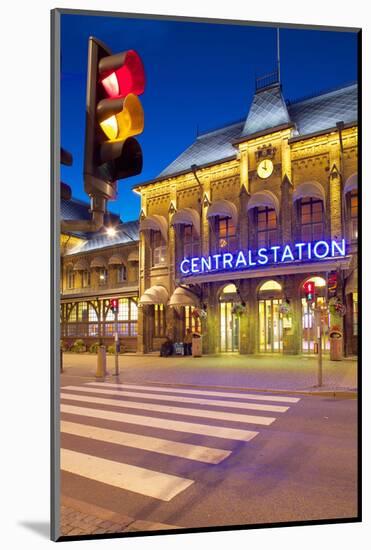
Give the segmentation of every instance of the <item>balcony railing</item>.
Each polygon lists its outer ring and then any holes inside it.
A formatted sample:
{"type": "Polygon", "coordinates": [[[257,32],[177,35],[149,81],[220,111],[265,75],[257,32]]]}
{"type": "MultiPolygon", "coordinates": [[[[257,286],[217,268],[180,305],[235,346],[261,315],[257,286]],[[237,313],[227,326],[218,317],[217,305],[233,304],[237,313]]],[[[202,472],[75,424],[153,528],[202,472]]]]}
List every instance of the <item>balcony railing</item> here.
{"type": "Polygon", "coordinates": [[[131,288],[138,288],[138,281],[137,280],[133,281],[127,281],[121,282],[107,283],[99,285],[91,285],[88,287],[83,287],[68,289],[61,289],[61,296],[80,295],[90,295],[93,293],[97,293],[108,292],[114,290],[124,289],[131,288]]]}

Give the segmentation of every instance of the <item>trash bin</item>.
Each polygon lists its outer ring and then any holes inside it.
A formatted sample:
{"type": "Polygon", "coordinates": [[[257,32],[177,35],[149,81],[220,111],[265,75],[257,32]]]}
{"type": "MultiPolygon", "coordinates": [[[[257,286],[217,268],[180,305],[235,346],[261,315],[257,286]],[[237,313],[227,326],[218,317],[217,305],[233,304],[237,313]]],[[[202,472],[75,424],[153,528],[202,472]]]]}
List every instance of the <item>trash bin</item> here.
{"type": "Polygon", "coordinates": [[[330,360],[335,361],[341,361],[343,354],[343,337],[342,333],[338,330],[330,330],[329,334],[330,342],[330,360]]]}
{"type": "Polygon", "coordinates": [[[192,339],[192,356],[195,357],[201,357],[202,355],[202,336],[198,334],[193,334],[192,339]]]}

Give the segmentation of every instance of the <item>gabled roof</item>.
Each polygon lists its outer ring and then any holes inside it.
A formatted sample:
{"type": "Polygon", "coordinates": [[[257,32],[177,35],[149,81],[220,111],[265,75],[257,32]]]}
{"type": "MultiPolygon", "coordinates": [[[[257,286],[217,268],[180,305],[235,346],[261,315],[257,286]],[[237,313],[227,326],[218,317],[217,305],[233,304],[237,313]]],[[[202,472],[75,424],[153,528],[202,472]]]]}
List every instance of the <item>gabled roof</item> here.
{"type": "Polygon", "coordinates": [[[109,236],[106,232],[102,233],[96,233],[90,234],[90,238],[80,247],[76,249],[72,249],[65,254],[67,255],[71,255],[79,253],[87,252],[112,246],[123,244],[133,243],[137,245],[139,240],[139,221],[133,221],[125,222],[115,226],[116,232],[115,236],[109,236]]]}
{"type": "Polygon", "coordinates": [[[231,157],[235,157],[236,153],[236,149],[232,146],[232,141],[240,136],[244,122],[240,121],[227,126],[204,134],[197,137],[196,141],[189,147],[173,162],[158,175],[162,177],[185,170],[189,170],[192,164],[201,165],[206,164],[231,157]]]}
{"type": "MultiPolygon", "coordinates": [[[[358,97],[357,84],[354,83],[331,91],[325,92],[303,100],[292,102],[285,102],[278,84],[257,91],[254,98],[246,120],[242,120],[199,136],[190,146],[159,174],[155,180],[190,170],[193,164],[201,166],[222,161],[236,156],[236,150],[233,145],[234,141],[249,135],[285,124],[293,123],[295,127],[294,134],[303,136],[335,127],[337,122],[342,121],[346,123],[357,122],[357,107],[358,97]]],[[[135,187],[138,187],[146,184],[140,184],[135,187]]]]}
{"type": "Polygon", "coordinates": [[[275,84],[256,91],[242,132],[242,136],[250,135],[271,128],[290,123],[291,122],[287,107],[281,92],[281,85],[275,84]]]}

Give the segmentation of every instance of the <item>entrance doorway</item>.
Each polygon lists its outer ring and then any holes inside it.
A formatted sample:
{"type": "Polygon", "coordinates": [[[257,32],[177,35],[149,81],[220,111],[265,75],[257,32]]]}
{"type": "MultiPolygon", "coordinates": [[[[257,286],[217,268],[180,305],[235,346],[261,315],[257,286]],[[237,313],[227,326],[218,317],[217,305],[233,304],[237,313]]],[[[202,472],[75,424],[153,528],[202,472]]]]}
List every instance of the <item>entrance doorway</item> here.
{"type": "MultiPolygon", "coordinates": [[[[302,304],[302,352],[305,353],[311,354],[315,353],[315,345],[317,344],[316,325],[315,321],[314,304],[309,304],[303,296],[301,300],[302,304]]],[[[324,306],[326,303],[326,281],[321,277],[313,277],[307,280],[315,283],[315,306],[324,306]]],[[[329,314],[326,316],[322,316],[322,352],[328,352],[330,348],[329,337],[328,339],[329,314]]]]}
{"type": "Polygon", "coordinates": [[[237,352],[239,349],[239,316],[232,312],[234,304],[239,301],[236,287],[233,283],[223,288],[219,301],[220,301],[219,308],[220,330],[220,352],[237,352]]]}
{"type": "Polygon", "coordinates": [[[259,292],[259,351],[262,353],[277,353],[282,352],[283,346],[283,326],[282,315],[280,312],[280,306],[282,303],[281,293],[282,289],[281,285],[275,281],[271,280],[263,284],[259,292]]]}

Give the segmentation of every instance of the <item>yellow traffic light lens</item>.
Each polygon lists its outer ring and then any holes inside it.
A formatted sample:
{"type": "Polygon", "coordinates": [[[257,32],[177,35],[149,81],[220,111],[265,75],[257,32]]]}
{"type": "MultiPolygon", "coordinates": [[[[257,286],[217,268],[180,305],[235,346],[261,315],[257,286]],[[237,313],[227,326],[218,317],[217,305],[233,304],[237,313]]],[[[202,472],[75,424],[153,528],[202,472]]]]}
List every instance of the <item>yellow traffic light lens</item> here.
{"type": "Polygon", "coordinates": [[[117,138],[119,130],[117,119],[115,115],[114,115],[103,121],[100,124],[100,125],[102,129],[108,138],[112,140],[117,138]]]}
{"type": "Polygon", "coordinates": [[[100,125],[107,138],[112,141],[124,140],[129,137],[137,135],[143,132],[144,124],[144,115],[143,108],[139,99],[135,94],[128,94],[124,100],[102,100],[98,106],[98,112],[100,120],[100,125]]]}

